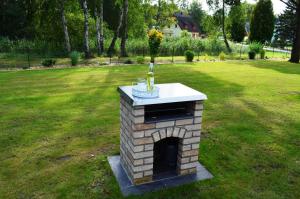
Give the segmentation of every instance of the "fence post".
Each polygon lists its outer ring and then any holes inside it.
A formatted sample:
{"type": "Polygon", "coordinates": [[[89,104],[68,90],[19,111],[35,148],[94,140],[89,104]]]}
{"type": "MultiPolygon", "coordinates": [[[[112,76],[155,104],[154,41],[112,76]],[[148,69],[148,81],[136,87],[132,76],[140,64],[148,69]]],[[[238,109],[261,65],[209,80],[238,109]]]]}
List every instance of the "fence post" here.
{"type": "Polygon", "coordinates": [[[240,60],[241,58],[242,50],[243,44],[243,42],[240,48],[240,60]]]}

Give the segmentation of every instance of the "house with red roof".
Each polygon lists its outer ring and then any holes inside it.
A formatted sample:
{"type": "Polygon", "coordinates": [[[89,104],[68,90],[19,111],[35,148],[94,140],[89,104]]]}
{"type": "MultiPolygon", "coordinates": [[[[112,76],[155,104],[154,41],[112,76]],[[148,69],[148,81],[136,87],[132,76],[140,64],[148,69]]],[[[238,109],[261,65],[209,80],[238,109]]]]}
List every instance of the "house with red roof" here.
{"type": "Polygon", "coordinates": [[[175,13],[174,15],[175,19],[175,23],[167,27],[164,27],[162,31],[163,31],[164,35],[168,37],[180,37],[182,32],[185,31],[186,31],[190,34],[192,38],[198,38],[206,36],[203,34],[202,33],[199,26],[195,22],[192,17],[181,12],[179,13],[175,13]]]}

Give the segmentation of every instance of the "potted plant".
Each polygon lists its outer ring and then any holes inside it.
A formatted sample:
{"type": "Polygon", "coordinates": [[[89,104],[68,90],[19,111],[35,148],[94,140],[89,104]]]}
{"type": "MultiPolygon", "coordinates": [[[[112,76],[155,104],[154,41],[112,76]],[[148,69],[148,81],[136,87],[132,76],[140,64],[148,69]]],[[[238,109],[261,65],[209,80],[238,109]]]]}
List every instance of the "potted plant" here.
{"type": "Polygon", "coordinates": [[[254,60],[256,55],[256,52],[251,50],[251,51],[248,52],[249,59],[254,60]]]}

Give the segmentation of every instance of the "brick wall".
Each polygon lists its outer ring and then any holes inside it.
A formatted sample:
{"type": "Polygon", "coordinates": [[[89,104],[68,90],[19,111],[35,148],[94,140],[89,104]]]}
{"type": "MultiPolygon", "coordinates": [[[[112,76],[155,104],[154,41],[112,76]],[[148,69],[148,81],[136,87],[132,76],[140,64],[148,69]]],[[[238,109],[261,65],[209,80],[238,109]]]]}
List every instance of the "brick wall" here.
{"type": "Polygon", "coordinates": [[[177,171],[178,175],[182,175],[194,173],[196,172],[196,164],[198,160],[198,155],[200,139],[203,105],[203,101],[195,101],[192,108],[194,113],[194,117],[187,119],[175,120],[163,122],[144,123],[144,106],[132,106],[132,103],[123,95],[121,95],[120,100],[120,146],[121,163],[127,174],[134,184],[140,184],[152,181],[153,172],[154,150],[154,144],[158,141],[170,137],[178,137],[179,141],[177,167],[177,171]]]}

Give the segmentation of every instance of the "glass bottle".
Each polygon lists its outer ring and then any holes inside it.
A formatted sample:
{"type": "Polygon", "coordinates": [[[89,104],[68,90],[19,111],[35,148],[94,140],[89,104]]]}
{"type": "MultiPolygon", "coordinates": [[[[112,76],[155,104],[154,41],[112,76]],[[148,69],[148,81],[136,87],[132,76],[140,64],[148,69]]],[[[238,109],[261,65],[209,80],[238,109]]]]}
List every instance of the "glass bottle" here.
{"type": "Polygon", "coordinates": [[[152,63],[150,63],[149,67],[149,71],[147,75],[147,89],[148,91],[152,91],[154,87],[154,64],[152,63]]]}

